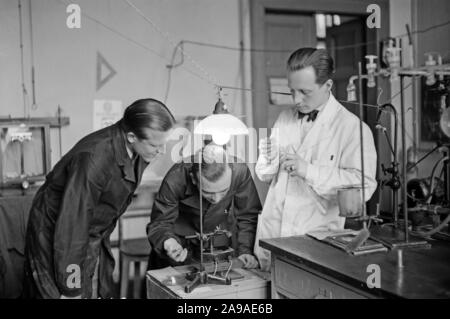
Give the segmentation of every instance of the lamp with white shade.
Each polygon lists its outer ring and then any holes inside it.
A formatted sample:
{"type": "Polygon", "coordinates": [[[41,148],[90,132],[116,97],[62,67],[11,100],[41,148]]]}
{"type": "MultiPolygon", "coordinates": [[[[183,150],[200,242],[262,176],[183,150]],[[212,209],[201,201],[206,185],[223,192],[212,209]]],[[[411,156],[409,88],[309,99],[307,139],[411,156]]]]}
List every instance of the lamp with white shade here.
{"type": "MultiPolygon", "coordinates": [[[[218,145],[224,145],[229,142],[231,136],[242,135],[249,135],[248,127],[238,118],[230,114],[227,107],[223,102],[219,94],[219,99],[215,106],[213,113],[200,121],[194,129],[194,134],[203,136],[210,135],[214,143],[218,145]]],[[[202,201],[203,197],[201,172],[201,168],[203,153],[201,147],[199,157],[199,173],[200,215],[200,233],[196,235],[200,243],[200,266],[197,272],[187,275],[191,281],[185,287],[185,292],[189,293],[200,284],[205,284],[212,280],[219,283],[230,285],[232,280],[228,275],[232,265],[232,261],[229,256],[230,263],[227,271],[224,277],[216,276],[216,272],[213,274],[207,273],[204,266],[204,255],[203,242],[206,237],[203,230],[203,208],[202,201]]]]}

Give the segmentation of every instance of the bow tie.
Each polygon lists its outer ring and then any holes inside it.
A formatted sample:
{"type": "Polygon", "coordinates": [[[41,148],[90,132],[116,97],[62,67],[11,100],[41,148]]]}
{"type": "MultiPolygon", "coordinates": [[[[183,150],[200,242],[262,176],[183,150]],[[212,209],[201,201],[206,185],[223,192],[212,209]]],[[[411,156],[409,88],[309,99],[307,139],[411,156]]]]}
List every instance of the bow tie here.
{"type": "Polygon", "coordinates": [[[319,112],[318,110],[314,110],[308,113],[303,113],[299,111],[297,113],[298,119],[302,119],[305,116],[307,116],[307,122],[311,121],[315,121],[319,112]]]}

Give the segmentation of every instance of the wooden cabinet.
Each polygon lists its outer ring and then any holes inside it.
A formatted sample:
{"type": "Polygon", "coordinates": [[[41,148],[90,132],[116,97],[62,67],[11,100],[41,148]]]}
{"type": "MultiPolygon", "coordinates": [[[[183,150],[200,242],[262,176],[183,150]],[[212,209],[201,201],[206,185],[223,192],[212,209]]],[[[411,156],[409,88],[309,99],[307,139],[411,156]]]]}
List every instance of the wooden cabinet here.
{"type": "Polygon", "coordinates": [[[272,259],[272,289],[271,294],[273,299],[295,298],[296,299],[363,299],[370,298],[364,292],[351,289],[343,283],[334,280],[298,263],[293,263],[280,257],[274,256],[272,259]]]}
{"type": "MultiPolygon", "coordinates": [[[[271,269],[272,286],[271,291],[272,298],[319,298],[334,299],[349,298],[353,299],[368,298],[446,299],[450,298],[450,274],[449,270],[450,248],[447,242],[434,240],[430,249],[407,248],[400,250],[393,250],[358,256],[354,256],[332,246],[306,236],[291,236],[293,237],[263,239],[259,242],[261,247],[270,251],[272,260],[271,269]],[[374,285],[374,277],[378,283],[374,285]]],[[[375,226],[370,229],[373,236],[385,236],[391,231],[386,228],[375,226]]]]}

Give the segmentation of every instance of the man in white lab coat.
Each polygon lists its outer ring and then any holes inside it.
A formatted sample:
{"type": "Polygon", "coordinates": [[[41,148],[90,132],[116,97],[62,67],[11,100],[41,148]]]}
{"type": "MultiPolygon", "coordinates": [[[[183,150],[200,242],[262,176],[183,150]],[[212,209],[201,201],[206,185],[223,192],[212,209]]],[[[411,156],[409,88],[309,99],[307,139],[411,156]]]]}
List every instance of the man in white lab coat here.
{"type": "MultiPolygon", "coordinates": [[[[290,109],[281,113],[275,123],[270,138],[261,140],[259,145],[260,153],[255,170],[259,179],[271,183],[258,224],[255,247],[255,253],[263,269],[268,270],[270,263],[270,253],[259,246],[259,239],[303,235],[313,230],[328,229],[344,229],[345,218],[339,216],[337,197],[337,189],[361,184],[360,126],[358,118],[339,103],[331,93],[333,82],[331,77],[334,72],[333,60],[325,49],[301,48],[291,54],[287,64],[288,82],[295,105],[290,109]]],[[[372,133],[367,125],[363,122],[363,139],[365,182],[365,199],[369,200],[377,187],[376,176],[377,156],[372,133]]]]}

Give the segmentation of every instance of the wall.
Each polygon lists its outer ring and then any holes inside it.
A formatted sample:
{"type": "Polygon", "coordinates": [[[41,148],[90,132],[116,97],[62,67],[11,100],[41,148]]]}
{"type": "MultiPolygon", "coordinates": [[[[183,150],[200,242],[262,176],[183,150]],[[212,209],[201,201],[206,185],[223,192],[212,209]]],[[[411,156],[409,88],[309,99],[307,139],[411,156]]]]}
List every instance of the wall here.
{"type": "MultiPolygon", "coordinates": [[[[412,13],[411,0],[398,0],[394,1],[390,1],[390,37],[396,37],[407,33],[406,24],[410,26],[411,30],[414,29],[412,25],[412,13]]],[[[412,110],[413,100],[413,87],[411,78],[404,78],[403,88],[405,114],[405,139],[406,149],[412,147],[418,141],[413,129],[413,114],[412,110]]],[[[399,167],[400,175],[402,171],[402,157],[403,151],[402,147],[401,106],[401,99],[399,93],[401,89],[400,80],[391,82],[390,100],[394,96],[391,102],[397,110],[398,118],[398,139],[397,137],[398,152],[397,159],[400,164],[399,167]]],[[[402,56],[403,66],[411,67],[411,62],[410,55],[413,49],[408,45],[407,38],[402,38],[402,56]]],[[[391,139],[394,143],[394,129],[395,127],[393,117],[391,116],[391,139]]],[[[387,206],[383,205],[383,209],[391,210],[391,205],[392,197],[387,206]]],[[[391,189],[386,187],[382,195],[388,194],[391,195],[391,189]]],[[[382,137],[382,143],[386,143],[386,139],[382,137]]],[[[408,178],[415,177],[409,173],[408,178]]],[[[384,163],[385,166],[389,166],[390,163],[384,163]]]]}
{"type": "MultiPolygon", "coordinates": [[[[0,116],[24,117],[55,116],[59,104],[63,110],[63,116],[70,117],[70,126],[62,128],[62,150],[59,149],[58,130],[51,131],[52,165],[82,137],[93,130],[93,103],[94,99],[121,100],[124,108],[138,98],[149,97],[164,100],[168,84],[168,68],[175,47],[122,0],[78,0],[67,2],[60,0],[44,0],[36,1],[22,0],[25,87],[27,91],[25,112],[23,105],[20,48],[20,29],[18,7],[18,0],[0,0],[0,116]],[[117,73],[100,90],[96,90],[97,51],[101,54],[117,73]],[[75,3],[81,6],[81,29],[69,29],[66,25],[66,7],[68,3],[75,3]],[[32,18],[37,110],[32,109],[30,13],[32,18]],[[120,32],[123,36],[115,34],[108,27],[120,32]],[[128,37],[139,44],[123,38],[128,37]]],[[[169,34],[174,43],[184,40],[214,43],[233,47],[250,46],[248,1],[235,0],[133,0],[132,2],[165,33],[169,34]]],[[[209,115],[217,99],[215,87],[203,78],[214,78],[214,82],[225,86],[250,87],[250,53],[185,44],[184,49],[199,65],[185,57],[183,66],[172,69],[170,89],[167,100],[167,104],[176,117],[209,115]]],[[[249,92],[224,90],[224,100],[231,112],[251,126],[251,96],[249,92]]],[[[148,219],[127,220],[124,226],[124,237],[145,237],[145,229],[148,219]]],[[[171,164],[165,157],[145,172],[144,181],[162,177],[171,164]]],[[[111,236],[112,241],[117,239],[117,230],[111,236]]],[[[178,52],[176,61],[181,60],[178,52]]]]}
{"type": "MultiPolygon", "coordinates": [[[[55,116],[58,104],[63,108],[63,116],[69,116],[71,125],[62,129],[62,155],[66,152],[83,136],[92,131],[92,109],[94,99],[109,99],[122,101],[124,108],[137,98],[148,97],[164,100],[168,83],[168,66],[173,53],[173,46],[146,21],[122,0],[79,0],[71,2],[80,5],[82,14],[81,29],[70,29],[66,27],[66,4],[61,0],[32,1],[32,17],[37,109],[28,111],[30,116],[55,116]],[[96,61],[98,51],[118,73],[100,89],[96,92],[96,61]],[[112,32],[91,19],[95,19],[146,47],[146,49],[112,32]]],[[[165,33],[169,34],[174,43],[185,40],[215,43],[238,48],[241,40],[248,41],[248,19],[240,19],[240,12],[248,12],[247,2],[212,0],[134,0],[133,3],[165,33]]],[[[210,114],[217,99],[216,90],[205,78],[221,85],[241,86],[242,69],[249,70],[247,61],[242,60],[238,51],[225,50],[185,44],[184,49],[198,64],[193,63],[186,57],[183,66],[173,69],[167,104],[176,116],[210,114]]],[[[23,117],[24,113],[21,85],[21,71],[19,39],[18,1],[0,0],[0,71],[0,116],[23,117]]],[[[30,1],[22,0],[23,20],[25,86],[28,92],[27,104],[31,104],[31,43],[29,22],[30,1]]],[[[251,119],[249,94],[241,91],[224,90],[224,99],[234,114],[251,119]]],[[[52,131],[52,165],[60,158],[57,131],[52,131]]],[[[181,59],[179,53],[175,60],[181,59]]],[[[244,79],[249,80],[249,74],[244,79]]]]}
{"type": "MultiPolygon", "coordinates": [[[[64,116],[70,117],[71,125],[62,129],[62,155],[66,152],[83,136],[92,131],[92,108],[94,99],[116,99],[122,101],[124,108],[136,98],[149,96],[164,100],[168,83],[168,68],[174,47],[148,23],[123,1],[116,0],[76,1],[83,13],[81,29],[67,29],[66,24],[66,4],[60,0],[32,1],[33,35],[37,109],[28,111],[30,116],[55,116],[58,104],[62,107],[64,116]],[[96,91],[96,52],[101,53],[118,73],[98,91],[96,91]],[[144,48],[123,38],[91,19],[97,20],[148,48],[144,48]]],[[[183,40],[208,42],[238,47],[242,39],[244,47],[250,47],[248,1],[194,0],[134,0],[135,5],[176,42],[183,40]]],[[[0,0],[0,115],[18,117],[24,114],[21,80],[18,1],[0,0]]],[[[208,77],[186,58],[182,67],[173,69],[167,103],[176,116],[209,114],[216,100],[216,94],[212,85],[188,72],[193,72],[203,77],[208,77]]],[[[250,54],[186,44],[184,48],[206,71],[220,83],[225,85],[250,87],[250,54]],[[243,85],[241,69],[245,69],[243,85]]],[[[413,0],[397,0],[390,2],[390,32],[392,36],[406,33],[405,24],[412,24],[413,0]]],[[[28,109],[31,103],[31,92],[30,1],[21,0],[23,14],[24,70],[28,109]]],[[[225,90],[225,100],[232,108],[233,114],[244,115],[243,120],[251,125],[251,95],[245,92],[225,90]]],[[[421,9],[418,27],[426,27],[445,20],[447,1],[435,0],[426,13],[421,9]]],[[[443,51],[449,45],[432,36],[421,36],[417,62],[423,64],[423,51],[443,51]]],[[[52,130],[52,165],[58,160],[60,155],[57,130],[52,130]]],[[[436,155],[419,166],[419,173],[422,177],[429,173],[434,162],[440,156],[436,155]]],[[[407,146],[411,146],[414,136],[412,129],[412,111],[407,111],[407,146]]],[[[412,105],[412,87],[405,90],[405,105],[412,105]]],[[[392,83],[391,94],[399,92],[399,83],[392,83]]],[[[393,100],[395,106],[399,107],[399,96],[393,100]]],[[[408,57],[408,48],[404,49],[404,59],[408,57]]],[[[438,32],[448,32],[448,27],[443,27],[438,32]]]]}
{"type": "MultiPolygon", "coordinates": [[[[163,100],[167,89],[168,73],[166,66],[170,61],[174,47],[124,2],[119,0],[78,0],[72,2],[80,5],[83,15],[81,29],[67,29],[66,24],[66,5],[60,0],[41,0],[32,2],[32,12],[37,109],[28,111],[30,116],[54,116],[58,105],[62,106],[64,116],[70,117],[71,125],[62,129],[62,154],[66,152],[83,136],[92,131],[92,108],[94,99],[115,99],[123,101],[123,108],[139,97],[152,97],[163,100]],[[96,52],[101,53],[118,73],[104,86],[96,92],[96,52]],[[143,45],[146,49],[110,31],[86,16],[96,19],[143,45]]],[[[229,0],[132,0],[136,5],[176,42],[186,40],[215,43],[235,47],[250,47],[248,1],[229,0]]],[[[18,0],[0,0],[0,116],[22,117],[24,113],[21,83],[21,66],[19,38],[18,0]]],[[[189,71],[181,67],[173,69],[167,104],[177,116],[209,114],[216,100],[216,93],[212,85],[189,72],[205,77],[204,73],[186,58],[184,64],[189,71]]],[[[186,44],[184,49],[222,85],[250,87],[250,54],[186,44]]],[[[394,36],[406,33],[405,23],[412,25],[413,0],[396,0],[390,2],[390,34],[394,36]]],[[[31,92],[30,1],[22,0],[23,8],[24,58],[25,84],[28,93],[27,100],[28,109],[31,103],[31,92]]],[[[251,95],[247,92],[225,90],[225,100],[235,115],[244,115],[243,120],[251,125],[251,95]]],[[[426,27],[448,20],[447,0],[434,0],[428,11],[420,11],[419,15],[427,15],[426,21],[421,21],[421,27],[426,27]]],[[[422,51],[442,51],[449,42],[441,41],[443,37],[432,36],[421,39],[422,51]]],[[[57,130],[52,130],[52,165],[59,159],[58,137],[57,130]]],[[[440,156],[436,155],[419,166],[419,176],[425,176],[430,173],[434,161],[440,156]]],[[[408,129],[407,145],[413,145],[412,115],[409,110],[405,124],[408,129]]],[[[124,235],[140,236],[144,233],[142,227],[127,227],[124,235]]],[[[411,105],[413,99],[411,87],[405,91],[406,105],[411,105]]],[[[391,94],[397,93],[400,88],[398,83],[392,83],[391,94]]],[[[400,101],[398,96],[392,103],[398,107],[400,101]]],[[[404,57],[408,57],[408,50],[404,51],[404,57]]],[[[417,62],[423,63],[422,57],[417,62]]]]}
{"type": "MultiPolygon", "coordinates": [[[[413,0],[396,0],[390,2],[391,37],[406,33],[405,24],[409,24],[412,30],[422,30],[442,23],[448,21],[450,6],[448,1],[442,0],[426,1],[428,2],[413,0]]],[[[445,62],[449,63],[450,43],[441,39],[448,39],[450,34],[450,26],[447,25],[427,32],[418,34],[413,37],[415,62],[416,66],[423,66],[425,59],[424,52],[437,52],[441,53],[445,62]]],[[[414,142],[417,149],[416,160],[425,155],[433,146],[421,144],[419,138],[419,132],[413,130],[413,113],[411,108],[414,104],[414,94],[415,96],[415,109],[417,113],[417,128],[420,124],[420,83],[417,79],[416,90],[415,92],[412,85],[404,91],[405,95],[405,108],[407,109],[405,125],[407,133],[406,138],[407,148],[413,146],[414,142]]],[[[418,170],[408,177],[428,177],[431,173],[432,167],[442,155],[437,152],[418,165],[418,170]]],[[[406,66],[409,66],[408,60],[411,52],[411,47],[404,47],[403,57],[406,66]]],[[[392,95],[396,94],[400,89],[399,82],[392,84],[392,95]]],[[[393,99],[394,105],[399,112],[400,101],[400,95],[393,99]]],[[[404,86],[411,84],[411,80],[406,78],[404,86]]],[[[400,146],[401,140],[399,135],[399,144],[400,146]]],[[[403,41],[405,46],[408,41],[403,41]]]]}
{"type": "MultiPolygon", "coordinates": [[[[442,55],[443,63],[450,63],[450,43],[448,40],[450,37],[450,25],[448,24],[434,29],[428,32],[417,34],[415,39],[416,45],[416,60],[423,66],[426,52],[436,52],[442,55]]],[[[426,1],[412,0],[413,12],[413,18],[416,22],[416,27],[419,31],[430,27],[442,24],[449,21],[450,11],[450,2],[445,0],[436,0],[426,1]]],[[[442,154],[435,152],[428,160],[424,161],[423,165],[419,165],[419,176],[430,177],[432,168],[438,159],[442,158],[442,154]]],[[[419,157],[424,155],[429,151],[436,145],[426,145],[426,143],[421,143],[419,157]]],[[[420,94],[417,94],[417,100],[420,101],[420,94]]]]}

